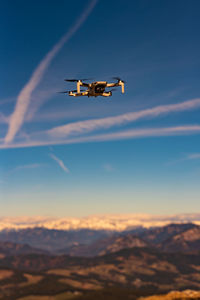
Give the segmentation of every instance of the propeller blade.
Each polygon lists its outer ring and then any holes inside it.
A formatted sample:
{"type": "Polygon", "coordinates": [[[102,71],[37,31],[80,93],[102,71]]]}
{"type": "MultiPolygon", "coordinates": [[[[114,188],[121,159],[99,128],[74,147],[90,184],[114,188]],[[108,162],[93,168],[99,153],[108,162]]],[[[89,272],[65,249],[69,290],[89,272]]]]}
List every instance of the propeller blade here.
{"type": "Polygon", "coordinates": [[[93,80],[90,78],[83,78],[79,79],[64,79],[64,81],[71,82],[78,82],[80,79],[80,81],[84,81],[93,80]]]}
{"type": "Polygon", "coordinates": [[[79,80],[75,79],[64,79],[64,81],[71,82],[77,82],[79,80]]]}
{"type": "Polygon", "coordinates": [[[77,90],[69,90],[67,91],[62,91],[57,93],[64,93],[77,92],[77,90]]]}
{"type": "Polygon", "coordinates": [[[125,81],[118,77],[114,77],[112,78],[118,81],[122,81],[121,82],[125,83],[125,81]]]}
{"type": "MultiPolygon", "coordinates": [[[[62,91],[57,93],[71,93],[69,92],[77,93],[77,90],[71,90],[67,91],[62,91]]],[[[85,92],[87,90],[80,90],[80,92],[85,92]]]]}

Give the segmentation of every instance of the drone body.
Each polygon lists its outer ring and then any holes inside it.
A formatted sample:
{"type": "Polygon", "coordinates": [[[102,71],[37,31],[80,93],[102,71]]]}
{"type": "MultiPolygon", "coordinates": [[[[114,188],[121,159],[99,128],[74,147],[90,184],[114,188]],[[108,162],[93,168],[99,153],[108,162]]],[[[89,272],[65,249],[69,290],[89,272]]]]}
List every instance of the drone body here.
{"type": "Polygon", "coordinates": [[[112,96],[112,93],[113,89],[109,90],[106,90],[106,88],[109,88],[121,86],[122,93],[124,93],[124,81],[117,77],[113,78],[117,80],[117,82],[113,83],[109,83],[106,81],[98,81],[90,83],[82,82],[88,80],[86,79],[65,79],[65,81],[70,82],[77,82],[77,90],[68,91],[60,92],[62,93],[66,93],[70,96],[79,97],[77,96],[82,96],[95,97],[99,96],[108,97],[112,96]],[[82,90],[79,88],[83,87],[87,89],[86,90],[82,90]]]}

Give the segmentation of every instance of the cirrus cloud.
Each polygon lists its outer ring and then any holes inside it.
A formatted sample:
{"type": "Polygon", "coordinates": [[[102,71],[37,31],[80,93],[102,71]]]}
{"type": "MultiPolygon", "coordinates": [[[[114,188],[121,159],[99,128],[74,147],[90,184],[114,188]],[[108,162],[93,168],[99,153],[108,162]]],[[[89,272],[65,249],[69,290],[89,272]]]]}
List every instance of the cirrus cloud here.
{"type": "Polygon", "coordinates": [[[8,131],[5,137],[5,143],[7,144],[13,141],[15,136],[20,129],[23,124],[25,117],[26,113],[28,109],[32,93],[38,85],[42,79],[46,70],[49,66],[52,60],[61,49],[68,40],[72,37],[85,21],[93,9],[97,2],[97,0],[92,0],[89,5],[76,22],[74,26],[69,29],[67,33],[63,36],[47,54],[44,58],[39,64],[34,71],[31,77],[27,83],[20,92],[17,98],[17,102],[13,113],[10,118],[8,131]]]}
{"type": "Polygon", "coordinates": [[[72,134],[81,134],[91,132],[100,129],[105,129],[110,128],[116,126],[122,125],[136,121],[140,119],[149,118],[154,118],[164,114],[168,114],[170,113],[191,110],[200,107],[200,98],[196,98],[198,99],[194,99],[175,104],[157,106],[152,108],[139,111],[135,112],[131,112],[123,114],[116,116],[102,118],[76,122],[71,123],[53,128],[47,132],[48,134],[55,137],[64,137],[68,136],[72,134]]]}
{"type": "Polygon", "coordinates": [[[111,133],[99,134],[74,138],[62,139],[58,140],[58,139],[37,140],[27,141],[28,142],[15,143],[7,145],[4,144],[0,145],[0,149],[15,148],[20,148],[33,147],[42,146],[72,144],[92,142],[102,142],[120,140],[133,139],[140,138],[157,137],[174,136],[189,135],[196,134],[200,134],[200,125],[185,125],[181,126],[170,127],[158,128],[153,128],[133,129],[115,132],[111,133]]]}
{"type": "Polygon", "coordinates": [[[69,173],[70,172],[68,168],[66,166],[63,161],[53,154],[49,154],[49,155],[53,160],[57,162],[57,163],[65,173],[69,173]]]}

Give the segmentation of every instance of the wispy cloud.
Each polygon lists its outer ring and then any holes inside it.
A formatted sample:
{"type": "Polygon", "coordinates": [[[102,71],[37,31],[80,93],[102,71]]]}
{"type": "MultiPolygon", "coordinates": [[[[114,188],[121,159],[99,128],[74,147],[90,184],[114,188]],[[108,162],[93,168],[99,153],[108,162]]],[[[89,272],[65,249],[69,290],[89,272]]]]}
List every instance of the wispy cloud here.
{"type": "Polygon", "coordinates": [[[0,145],[0,149],[13,148],[23,148],[28,147],[45,146],[54,145],[83,143],[92,142],[100,142],[118,140],[132,139],[141,138],[151,137],[178,136],[183,135],[200,134],[200,125],[186,125],[184,126],[169,127],[161,128],[152,128],[136,129],[120,131],[112,133],[99,134],[90,136],[88,136],[58,140],[59,139],[44,140],[30,141],[22,143],[17,143],[6,145],[0,145]]]}
{"type": "Polygon", "coordinates": [[[42,79],[46,70],[55,56],[63,46],[76,32],[81,26],[87,18],[96,4],[98,0],[92,0],[89,5],[76,22],[74,26],[69,29],[69,30],[58,42],[47,54],[44,58],[39,64],[33,73],[30,79],[27,83],[23,88],[17,98],[17,102],[13,113],[10,119],[9,126],[7,134],[5,138],[5,143],[7,144],[13,141],[15,136],[23,124],[25,117],[29,104],[32,93],[38,85],[42,79]]]}
{"type": "Polygon", "coordinates": [[[42,166],[42,164],[36,163],[32,164],[22,165],[16,167],[8,172],[7,175],[14,173],[18,171],[25,170],[36,169],[42,166]]]}
{"type": "Polygon", "coordinates": [[[149,118],[154,118],[163,114],[168,114],[168,113],[184,111],[191,110],[200,107],[200,98],[198,98],[175,104],[157,106],[153,108],[143,110],[136,112],[132,112],[119,115],[118,116],[102,118],[76,122],[53,128],[47,132],[49,135],[57,137],[64,137],[68,136],[72,134],[81,134],[91,132],[100,129],[105,129],[125,124],[136,121],[140,119],[149,118]]]}
{"type": "Polygon", "coordinates": [[[108,163],[107,163],[103,165],[103,169],[107,172],[109,173],[110,172],[114,171],[114,169],[112,165],[108,163]]]}
{"type": "Polygon", "coordinates": [[[142,138],[149,137],[170,136],[184,135],[200,133],[200,125],[186,126],[188,125],[184,126],[169,127],[163,128],[154,128],[136,129],[121,131],[116,132],[112,133],[94,135],[92,136],[79,138],[75,139],[71,139],[71,141],[78,142],[90,142],[119,140],[128,139],[142,138]]]}
{"type": "MultiPolygon", "coordinates": [[[[35,92],[31,97],[31,102],[28,110],[25,117],[25,121],[30,122],[34,117],[39,108],[53,96],[57,92],[57,88],[50,88],[47,90],[40,90],[35,92]]],[[[40,121],[41,123],[41,120],[40,121]]]]}
{"type": "Polygon", "coordinates": [[[60,167],[65,171],[63,172],[69,173],[70,172],[68,168],[66,166],[63,161],[53,154],[49,154],[49,155],[53,160],[57,162],[60,167]]]}
{"type": "Polygon", "coordinates": [[[0,113],[0,123],[5,124],[7,124],[9,121],[9,117],[5,116],[1,111],[0,113]]]}
{"type": "Polygon", "coordinates": [[[192,160],[196,159],[200,159],[200,153],[191,153],[193,154],[188,154],[187,159],[192,160]]]}
{"type": "Polygon", "coordinates": [[[197,160],[199,159],[200,161],[200,153],[192,153],[188,154],[185,154],[181,156],[183,157],[167,162],[166,165],[174,165],[179,163],[183,163],[188,161],[197,160]]]}

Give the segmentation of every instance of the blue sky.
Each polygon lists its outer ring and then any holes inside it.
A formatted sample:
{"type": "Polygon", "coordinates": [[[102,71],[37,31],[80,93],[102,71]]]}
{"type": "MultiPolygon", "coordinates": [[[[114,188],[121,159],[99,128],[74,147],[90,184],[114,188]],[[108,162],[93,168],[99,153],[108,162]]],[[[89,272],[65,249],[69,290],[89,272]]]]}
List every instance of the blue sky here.
{"type": "Polygon", "coordinates": [[[200,4],[198,0],[186,1],[173,0],[169,1],[146,0],[121,2],[100,0],[82,1],[11,1],[0,1],[0,31],[2,44],[0,51],[1,66],[0,73],[0,189],[1,215],[13,215],[85,216],[90,214],[107,213],[142,213],[165,214],[195,212],[200,209],[200,143],[199,139],[200,129],[199,115],[200,107],[200,39],[199,35],[200,21],[200,4]],[[74,88],[73,84],[64,82],[64,78],[93,78],[97,80],[112,80],[112,76],[119,76],[126,81],[124,96],[118,89],[111,98],[76,98],[56,93],[66,89],[74,88]]]}

